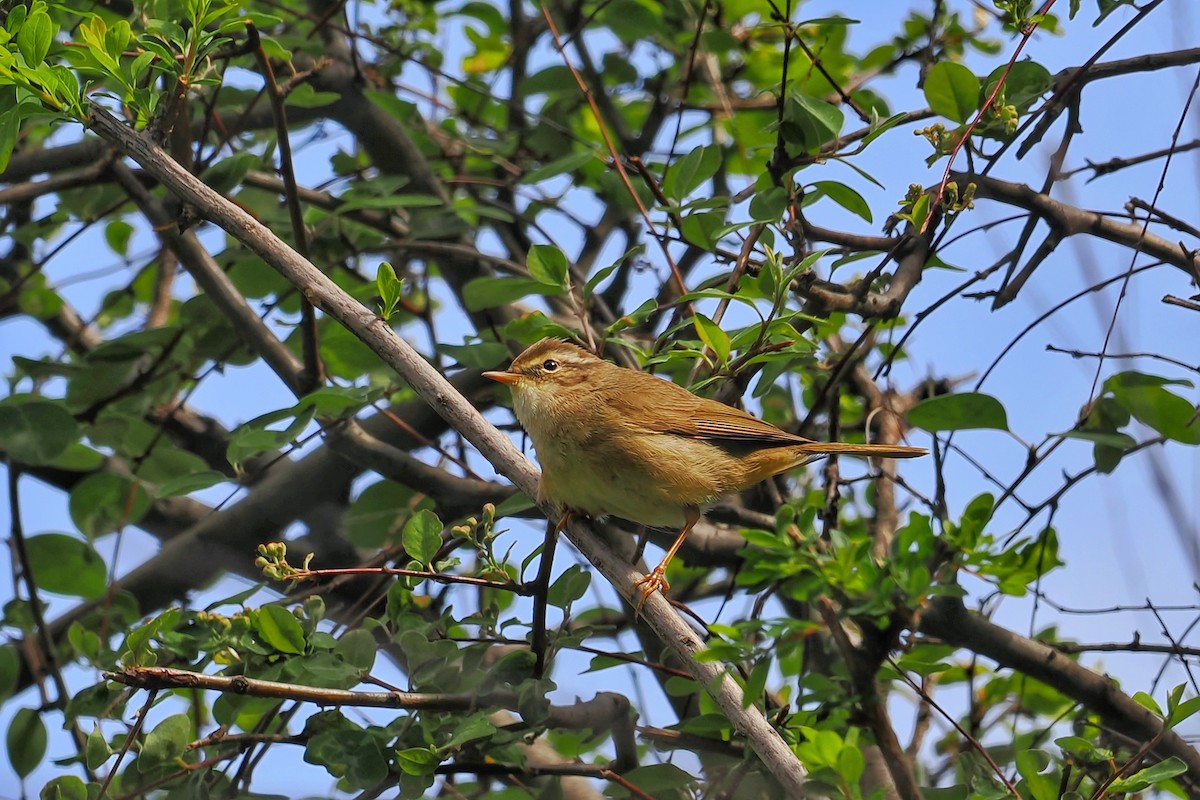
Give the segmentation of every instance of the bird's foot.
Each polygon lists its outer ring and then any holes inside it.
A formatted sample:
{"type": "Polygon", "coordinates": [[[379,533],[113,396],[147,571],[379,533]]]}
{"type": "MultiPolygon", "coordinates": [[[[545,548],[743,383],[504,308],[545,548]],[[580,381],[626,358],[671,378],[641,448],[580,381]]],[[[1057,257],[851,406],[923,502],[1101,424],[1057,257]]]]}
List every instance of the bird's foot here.
{"type": "Polygon", "coordinates": [[[639,616],[644,605],[650,596],[660,589],[665,593],[670,587],[665,577],[665,566],[661,564],[656,567],[651,572],[635,582],[634,586],[641,589],[642,596],[635,609],[635,618],[639,616]]]}
{"type": "Polygon", "coordinates": [[[577,520],[584,520],[595,524],[597,518],[592,516],[585,512],[567,507],[564,507],[563,513],[554,529],[554,534],[556,535],[563,532],[572,521],[577,520]]]}

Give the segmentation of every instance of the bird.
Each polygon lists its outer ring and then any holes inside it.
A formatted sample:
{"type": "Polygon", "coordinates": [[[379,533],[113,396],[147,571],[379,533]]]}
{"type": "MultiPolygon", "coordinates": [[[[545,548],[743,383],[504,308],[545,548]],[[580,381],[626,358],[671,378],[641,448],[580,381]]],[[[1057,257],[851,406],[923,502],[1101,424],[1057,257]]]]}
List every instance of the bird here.
{"type": "Polygon", "coordinates": [[[705,510],[716,501],[821,456],[837,454],[900,458],[927,455],[925,448],[883,444],[823,443],[789,433],[740,409],[696,395],[670,381],[612,363],[565,339],[543,338],[516,357],[507,370],[483,372],[484,376],[510,387],[514,414],[532,441],[542,468],[536,500],[563,509],[560,531],[574,514],[593,518],[616,516],[645,526],[681,529],[659,565],[634,584],[643,591],[638,611],[653,592],[669,590],[665,570],[705,510]]]}

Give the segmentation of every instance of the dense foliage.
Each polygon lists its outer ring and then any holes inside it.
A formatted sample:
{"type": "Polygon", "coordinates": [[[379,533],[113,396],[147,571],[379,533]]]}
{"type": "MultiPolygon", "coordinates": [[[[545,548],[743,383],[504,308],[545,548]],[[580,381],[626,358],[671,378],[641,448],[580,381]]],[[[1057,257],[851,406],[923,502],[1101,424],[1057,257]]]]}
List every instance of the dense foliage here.
{"type": "Polygon", "coordinates": [[[32,0],[0,9],[0,320],[9,381],[0,409],[14,581],[3,611],[0,680],[12,774],[48,798],[324,796],[569,797],[859,797],[1106,797],[1153,791],[1200,797],[1200,755],[1186,736],[1200,693],[1187,669],[1191,626],[1158,618],[1151,644],[1127,629],[1089,558],[1099,496],[1145,479],[1136,525],[1175,532],[1140,541],[1166,595],[1198,578],[1193,498],[1172,479],[1200,445],[1194,385],[1197,255],[1193,81],[1200,54],[1138,33],[1196,23],[1186,2],[920,2],[812,11],[800,0],[560,0],[529,3],[288,0],[32,0]],[[818,461],[719,504],[691,536],[670,572],[670,596],[634,614],[632,580],[675,534],[611,520],[572,523],[569,546],[541,533],[556,509],[536,506],[506,394],[480,376],[543,336],[569,337],[631,368],[649,370],[811,438],[929,445],[932,456],[906,464],[818,461]],[[1087,646],[1044,612],[1076,602],[1073,584],[1109,619],[1105,643],[1087,646]],[[1168,684],[1142,665],[1117,684],[1087,650],[1165,655],[1168,684]],[[1028,342],[1046,319],[1065,335],[1028,342]]]}

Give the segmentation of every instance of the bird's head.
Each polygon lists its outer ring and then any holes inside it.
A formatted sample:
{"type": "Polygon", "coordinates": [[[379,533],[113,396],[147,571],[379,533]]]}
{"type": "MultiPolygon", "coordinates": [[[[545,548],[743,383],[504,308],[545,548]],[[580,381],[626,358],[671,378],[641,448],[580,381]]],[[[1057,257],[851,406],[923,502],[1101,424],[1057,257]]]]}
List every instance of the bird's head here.
{"type": "Polygon", "coordinates": [[[572,405],[585,401],[583,388],[596,379],[597,374],[607,363],[577,345],[561,339],[545,338],[529,347],[514,360],[507,370],[484,372],[484,376],[507,385],[512,389],[514,412],[526,427],[542,418],[554,418],[568,412],[572,405]]]}

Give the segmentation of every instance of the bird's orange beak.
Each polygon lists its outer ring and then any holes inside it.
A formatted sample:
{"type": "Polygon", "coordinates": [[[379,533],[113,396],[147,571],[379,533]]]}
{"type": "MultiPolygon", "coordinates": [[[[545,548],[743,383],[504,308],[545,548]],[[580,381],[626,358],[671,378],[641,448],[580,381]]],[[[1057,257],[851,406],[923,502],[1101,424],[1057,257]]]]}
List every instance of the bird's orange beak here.
{"type": "Polygon", "coordinates": [[[506,371],[488,371],[481,374],[485,377],[505,384],[511,385],[515,384],[520,378],[519,374],[506,371]]]}

